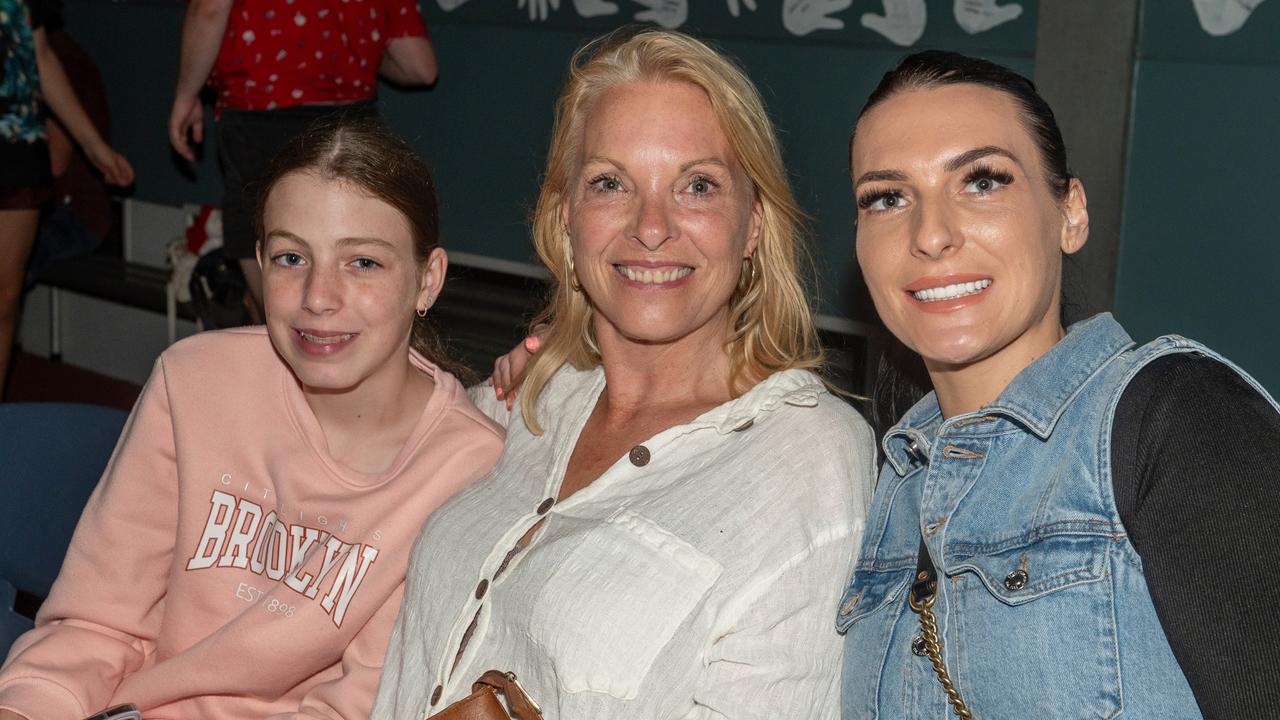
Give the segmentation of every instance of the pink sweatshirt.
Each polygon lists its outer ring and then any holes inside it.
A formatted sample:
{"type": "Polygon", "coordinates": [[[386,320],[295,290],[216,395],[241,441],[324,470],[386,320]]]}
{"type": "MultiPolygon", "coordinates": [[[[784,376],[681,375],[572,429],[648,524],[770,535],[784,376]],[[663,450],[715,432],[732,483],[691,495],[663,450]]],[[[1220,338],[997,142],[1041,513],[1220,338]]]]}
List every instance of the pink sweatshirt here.
{"type": "Polygon", "coordinates": [[[501,451],[502,431],[470,403],[455,378],[414,354],[413,364],[434,378],[435,389],[402,453],[387,473],[373,477],[342,466],[327,454],[325,438],[290,370],[275,354],[263,329],[204,333],[176,344],[160,357],[102,480],[84,511],[59,577],[37,619],[37,628],[17,640],[0,675],[0,706],[36,720],[78,720],[116,703],[137,703],[147,719],[300,717],[357,719],[369,716],[391,628],[399,610],[410,549],[424,519],[449,496],[489,470],[501,451]]]}

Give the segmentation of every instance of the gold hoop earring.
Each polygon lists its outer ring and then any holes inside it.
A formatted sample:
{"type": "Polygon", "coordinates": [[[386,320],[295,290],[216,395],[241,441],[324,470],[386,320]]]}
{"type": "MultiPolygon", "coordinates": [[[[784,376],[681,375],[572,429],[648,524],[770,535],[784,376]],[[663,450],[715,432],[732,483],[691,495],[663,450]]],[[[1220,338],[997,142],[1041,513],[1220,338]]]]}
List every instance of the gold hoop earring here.
{"type": "Polygon", "coordinates": [[[754,254],[743,258],[743,266],[740,273],[739,281],[737,287],[739,294],[745,294],[755,285],[757,278],[757,268],[754,254]]]}
{"type": "Polygon", "coordinates": [[[576,270],[571,253],[568,258],[569,284],[572,291],[577,292],[582,292],[583,289],[576,275],[576,270]]]}

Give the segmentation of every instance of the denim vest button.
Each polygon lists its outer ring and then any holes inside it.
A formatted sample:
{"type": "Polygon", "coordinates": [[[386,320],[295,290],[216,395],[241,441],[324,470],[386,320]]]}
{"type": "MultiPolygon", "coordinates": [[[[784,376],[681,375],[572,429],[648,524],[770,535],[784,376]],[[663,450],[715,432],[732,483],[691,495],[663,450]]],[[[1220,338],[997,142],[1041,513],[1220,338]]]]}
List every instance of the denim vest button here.
{"type": "Polygon", "coordinates": [[[846,599],[839,608],[839,614],[842,616],[848,616],[854,611],[860,599],[861,594],[846,599]]]}
{"type": "Polygon", "coordinates": [[[916,656],[923,657],[927,657],[927,644],[925,640],[922,636],[916,636],[912,642],[912,651],[916,656]]]}
{"type": "Polygon", "coordinates": [[[1004,584],[1007,590],[1014,592],[1018,591],[1024,588],[1028,581],[1028,575],[1025,570],[1019,569],[1009,573],[1004,580],[1004,584]]]}
{"type": "Polygon", "coordinates": [[[637,445],[630,450],[629,455],[630,462],[637,467],[642,467],[648,464],[650,460],[650,451],[643,445],[637,445]]]}

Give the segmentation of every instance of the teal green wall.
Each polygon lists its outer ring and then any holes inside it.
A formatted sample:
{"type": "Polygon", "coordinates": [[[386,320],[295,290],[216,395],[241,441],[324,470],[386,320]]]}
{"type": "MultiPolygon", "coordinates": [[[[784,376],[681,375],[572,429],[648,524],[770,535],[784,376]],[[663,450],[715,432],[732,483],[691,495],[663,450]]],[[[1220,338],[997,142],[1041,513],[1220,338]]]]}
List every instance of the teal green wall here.
{"type": "MultiPolygon", "coordinates": [[[[639,7],[628,0],[618,1],[623,12],[613,17],[579,19],[568,0],[545,22],[532,22],[514,0],[473,0],[448,14],[432,0],[422,2],[440,60],[440,81],[434,89],[409,92],[383,86],[380,99],[387,120],[429,161],[440,187],[442,225],[448,247],[510,261],[532,262],[526,222],[543,165],[554,100],[572,51],[588,38],[629,21],[639,7]]],[[[757,0],[757,12],[744,8],[739,18],[731,17],[725,0],[694,0],[685,29],[709,38],[741,60],[759,86],[778,125],[797,196],[812,220],[822,312],[838,316],[869,320],[873,311],[863,297],[851,250],[853,211],[847,168],[847,137],[861,103],[881,76],[907,51],[859,24],[862,13],[881,10],[880,2],[860,2],[836,15],[846,27],[794,37],[782,25],[779,0],[757,0]]],[[[187,175],[168,149],[165,130],[177,62],[183,3],[170,0],[65,0],[69,29],[100,63],[110,89],[117,141],[138,168],[137,198],[171,203],[219,200],[216,143],[207,140],[202,161],[187,175]]],[[[1031,74],[1036,27],[1035,2],[1023,1],[1023,16],[974,36],[962,31],[952,17],[952,0],[928,0],[928,25],[915,47],[939,46],[981,54],[1031,74]]]]}
{"type": "Polygon", "coordinates": [[[1201,30],[1191,3],[1160,1],[1144,2],[1137,60],[1115,312],[1139,341],[1172,331],[1200,340],[1239,363],[1274,393],[1280,392],[1280,323],[1274,294],[1280,254],[1276,219],[1280,152],[1280,2],[1263,3],[1238,33],[1214,38],[1201,30]]]}
{"type": "MultiPolygon", "coordinates": [[[[441,78],[424,112],[414,110],[417,97],[385,92],[382,99],[394,126],[406,134],[429,159],[441,187],[443,225],[454,247],[510,260],[531,262],[526,219],[536,199],[537,177],[542,172],[554,101],[571,53],[586,39],[621,24],[629,15],[583,20],[569,10],[570,0],[546,22],[532,24],[514,0],[475,0],[452,12],[442,12],[434,2],[423,3],[440,59],[441,78]]],[[[811,218],[822,312],[866,321],[875,312],[865,300],[852,253],[853,208],[848,174],[847,141],[857,111],[882,74],[907,52],[860,25],[859,16],[879,3],[862,3],[839,15],[846,28],[794,37],[782,27],[778,1],[758,0],[760,10],[731,17],[723,0],[695,0],[684,28],[711,40],[740,60],[759,87],[777,124],[798,199],[811,218]]],[[[1034,3],[1016,20],[979,35],[965,35],[952,18],[952,0],[930,0],[927,30],[915,47],[943,46],[982,54],[1030,73],[1036,25],[1034,3]]],[[[624,0],[618,4],[634,12],[636,6],[624,0]]]]}
{"type": "Polygon", "coordinates": [[[177,71],[181,24],[186,4],[176,0],[136,0],[132,2],[105,2],[101,0],[63,0],[66,29],[99,65],[108,91],[112,123],[112,141],[132,162],[137,172],[134,198],[176,204],[187,202],[218,202],[222,193],[213,143],[206,141],[201,162],[191,170],[168,150],[167,125],[177,71]]]}

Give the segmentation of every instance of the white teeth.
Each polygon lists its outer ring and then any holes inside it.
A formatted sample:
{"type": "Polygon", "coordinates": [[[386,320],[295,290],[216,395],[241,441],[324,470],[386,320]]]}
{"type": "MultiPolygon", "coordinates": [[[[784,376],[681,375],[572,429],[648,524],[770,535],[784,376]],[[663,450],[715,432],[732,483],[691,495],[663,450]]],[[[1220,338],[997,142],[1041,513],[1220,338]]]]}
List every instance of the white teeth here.
{"type": "Polygon", "coordinates": [[[674,268],[667,270],[643,270],[635,269],[622,265],[614,265],[618,272],[629,280],[646,284],[663,284],[675,281],[685,277],[692,272],[692,268],[686,267],[674,268]]]}
{"type": "Polygon", "coordinates": [[[327,345],[328,344],[334,344],[349,341],[355,334],[347,334],[331,336],[324,336],[324,337],[312,335],[303,331],[299,331],[300,336],[308,342],[315,344],[327,345]]]}
{"type": "Polygon", "coordinates": [[[974,294],[984,290],[993,283],[989,278],[984,280],[952,284],[936,288],[929,288],[911,293],[918,300],[924,302],[947,300],[974,294]]]}

